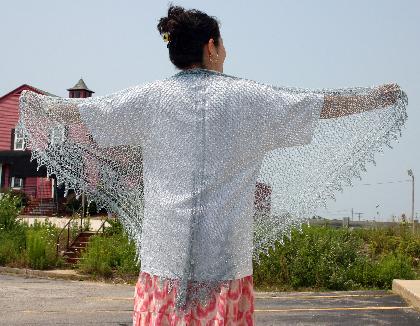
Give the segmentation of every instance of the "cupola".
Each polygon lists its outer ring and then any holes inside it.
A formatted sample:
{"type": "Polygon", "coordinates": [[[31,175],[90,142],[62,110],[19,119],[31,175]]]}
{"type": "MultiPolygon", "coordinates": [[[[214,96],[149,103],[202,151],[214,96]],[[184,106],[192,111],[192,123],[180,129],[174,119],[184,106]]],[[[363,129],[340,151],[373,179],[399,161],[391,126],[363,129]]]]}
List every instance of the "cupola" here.
{"type": "Polygon", "coordinates": [[[69,92],[69,97],[72,98],[84,98],[91,97],[94,92],[88,88],[82,78],[71,88],[67,89],[69,92]]]}

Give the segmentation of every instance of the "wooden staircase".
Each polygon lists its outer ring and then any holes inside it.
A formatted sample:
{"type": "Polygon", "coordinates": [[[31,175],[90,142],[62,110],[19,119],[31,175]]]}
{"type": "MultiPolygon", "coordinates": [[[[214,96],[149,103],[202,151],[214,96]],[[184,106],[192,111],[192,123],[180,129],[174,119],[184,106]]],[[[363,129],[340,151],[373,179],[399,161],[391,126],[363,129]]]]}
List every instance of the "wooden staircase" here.
{"type": "Polygon", "coordinates": [[[68,265],[74,265],[78,263],[82,258],[81,257],[82,252],[84,252],[89,242],[90,237],[99,233],[92,231],[83,231],[78,234],[78,235],[74,240],[67,250],[63,253],[63,257],[68,265]]]}

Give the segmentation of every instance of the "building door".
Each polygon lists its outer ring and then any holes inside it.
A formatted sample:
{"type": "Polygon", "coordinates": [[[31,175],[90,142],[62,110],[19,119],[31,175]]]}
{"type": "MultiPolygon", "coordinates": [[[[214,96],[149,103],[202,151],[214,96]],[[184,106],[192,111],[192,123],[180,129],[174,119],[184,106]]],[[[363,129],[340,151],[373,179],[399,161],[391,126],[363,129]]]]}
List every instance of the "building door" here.
{"type": "Polygon", "coordinates": [[[50,178],[46,177],[38,177],[36,178],[37,182],[37,198],[41,198],[44,199],[49,198],[53,198],[52,195],[52,181],[50,178]]]}

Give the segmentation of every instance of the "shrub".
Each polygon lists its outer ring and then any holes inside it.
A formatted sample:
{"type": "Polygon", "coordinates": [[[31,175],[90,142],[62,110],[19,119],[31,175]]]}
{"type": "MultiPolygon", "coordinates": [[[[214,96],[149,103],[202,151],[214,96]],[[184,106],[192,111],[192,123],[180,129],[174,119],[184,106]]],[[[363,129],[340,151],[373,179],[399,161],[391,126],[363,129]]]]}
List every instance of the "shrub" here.
{"type": "Polygon", "coordinates": [[[91,221],[89,216],[85,218],[84,218],[83,222],[83,226],[82,227],[83,231],[89,231],[91,228],[91,221]]]}
{"type": "Polygon", "coordinates": [[[413,266],[417,267],[420,260],[420,238],[416,238],[412,237],[410,238],[406,237],[408,238],[403,238],[399,243],[397,250],[398,253],[413,258],[412,262],[413,266]]]}
{"type": "Polygon", "coordinates": [[[118,219],[108,218],[106,222],[110,225],[104,229],[104,235],[109,236],[116,234],[122,234],[124,233],[124,229],[122,224],[121,223],[118,219]]]}
{"type": "Polygon", "coordinates": [[[369,230],[334,229],[326,226],[308,226],[304,225],[301,232],[294,229],[291,234],[291,238],[284,237],[284,245],[278,244],[269,251],[269,256],[260,256],[260,264],[254,263],[254,281],[256,286],[261,288],[296,289],[310,287],[338,290],[352,290],[364,288],[389,288],[394,278],[410,279],[416,277],[413,268],[419,262],[420,244],[420,239],[405,231],[404,228],[369,230]]]}
{"type": "Polygon", "coordinates": [[[19,222],[18,215],[20,210],[19,206],[20,202],[19,198],[13,196],[9,193],[5,193],[0,199],[0,230],[8,231],[12,230],[18,226],[19,222]]]}
{"type": "Polygon", "coordinates": [[[110,277],[112,274],[112,247],[109,243],[108,238],[97,236],[91,237],[86,251],[82,255],[80,260],[78,266],[80,270],[86,273],[90,273],[96,275],[100,275],[106,277],[110,277]]]}
{"type": "Polygon", "coordinates": [[[9,193],[11,197],[16,198],[17,202],[17,206],[20,210],[25,206],[27,206],[30,200],[29,197],[23,190],[9,189],[8,192],[9,193]]]}
{"type": "Polygon", "coordinates": [[[43,232],[35,230],[28,230],[27,235],[27,246],[28,262],[30,267],[36,269],[43,269],[48,266],[47,257],[47,249],[46,251],[47,244],[46,240],[43,236],[43,232]]]}
{"type": "Polygon", "coordinates": [[[33,226],[26,231],[26,246],[28,263],[29,267],[36,269],[44,269],[57,266],[61,264],[61,260],[56,258],[56,238],[59,231],[52,223],[47,220],[43,223],[35,222],[33,226]]]}
{"type": "Polygon", "coordinates": [[[16,267],[20,267],[25,266],[25,257],[24,253],[25,247],[25,229],[23,225],[22,227],[18,227],[11,231],[6,232],[1,230],[0,235],[0,265],[10,265],[16,267]]]}
{"type": "Polygon", "coordinates": [[[375,267],[375,274],[377,278],[374,285],[381,288],[391,288],[393,279],[411,279],[415,278],[415,274],[411,267],[411,260],[409,257],[399,254],[392,254],[392,253],[383,256],[377,263],[375,267]]]}
{"type": "Polygon", "coordinates": [[[82,254],[82,258],[79,263],[79,269],[83,272],[105,277],[109,277],[116,275],[123,277],[128,277],[137,276],[139,272],[139,267],[136,263],[135,258],[136,253],[135,248],[135,244],[129,240],[127,235],[123,232],[119,232],[120,229],[118,225],[119,222],[115,222],[107,231],[104,236],[96,236],[92,237],[86,251],[82,254]]]}
{"type": "Polygon", "coordinates": [[[344,289],[348,286],[345,285],[346,279],[345,274],[358,255],[358,249],[361,245],[361,240],[345,229],[335,230],[326,226],[318,227],[313,227],[303,226],[302,232],[293,229],[290,239],[286,238],[283,246],[279,245],[272,251],[270,256],[263,258],[262,263],[254,269],[256,277],[256,283],[262,282],[263,284],[268,285],[272,282],[278,283],[280,281],[288,283],[294,288],[305,287],[319,287],[339,289],[344,289]],[[280,274],[280,279],[274,276],[276,273],[280,274]],[[271,276],[267,278],[267,272],[271,276]]]}
{"type": "Polygon", "coordinates": [[[137,277],[139,273],[139,266],[136,262],[136,252],[135,243],[129,240],[127,236],[123,234],[120,241],[118,240],[121,245],[117,247],[117,257],[116,274],[122,277],[125,276],[133,276],[137,277]]]}

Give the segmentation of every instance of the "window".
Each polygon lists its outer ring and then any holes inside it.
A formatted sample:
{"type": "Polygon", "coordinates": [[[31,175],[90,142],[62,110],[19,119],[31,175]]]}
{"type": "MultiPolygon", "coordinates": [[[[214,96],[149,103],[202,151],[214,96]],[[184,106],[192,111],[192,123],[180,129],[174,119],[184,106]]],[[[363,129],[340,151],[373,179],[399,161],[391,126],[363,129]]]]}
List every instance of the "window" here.
{"type": "Polygon", "coordinates": [[[50,142],[53,145],[59,145],[63,143],[65,138],[65,127],[62,125],[57,125],[51,129],[50,142]]]}
{"type": "Polygon", "coordinates": [[[11,188],[16,188],[20,189],[23,188],[23,178],[13,177],[11,179],[11,188]]]}
{"type": "Polygon", "coordinates": [[[15,129],[14,138],[14,150],[24,150],[24,140],[23,133],[21,130],[15,129]]]}

